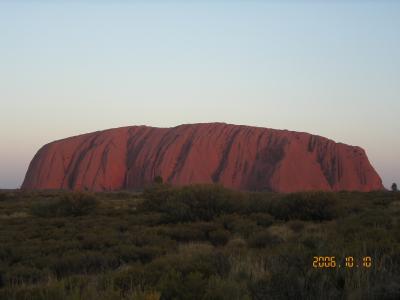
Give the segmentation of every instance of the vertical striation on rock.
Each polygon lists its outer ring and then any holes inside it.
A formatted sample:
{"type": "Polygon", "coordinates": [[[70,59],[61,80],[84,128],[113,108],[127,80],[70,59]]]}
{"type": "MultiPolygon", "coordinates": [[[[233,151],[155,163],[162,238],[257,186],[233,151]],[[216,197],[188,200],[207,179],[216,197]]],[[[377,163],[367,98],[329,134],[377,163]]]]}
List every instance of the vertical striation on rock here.
{"type": "Polygon", "coordinates": [[[152,182],[155,176],[160,175],[168,182],[174,185],[182,185],[198,183],[220,183],[227,187],[244,190],[267,190],[281,192],[289,192],[313,190],[338,191],[344,190],[367,191],[383,189],[382,181],[370,163],[364,150],[358,147],[337,143],[326,138],[305,133],[256,127],[232,125],[221,123],[180,125],[173,128],[158,128],[143,126],[135,126],[113,129],[72,137],[47,144],[38,151],[29,167],[22,186],[23,189],[56,189],[106,191],[125,189],[140,189],[152,182]]]}

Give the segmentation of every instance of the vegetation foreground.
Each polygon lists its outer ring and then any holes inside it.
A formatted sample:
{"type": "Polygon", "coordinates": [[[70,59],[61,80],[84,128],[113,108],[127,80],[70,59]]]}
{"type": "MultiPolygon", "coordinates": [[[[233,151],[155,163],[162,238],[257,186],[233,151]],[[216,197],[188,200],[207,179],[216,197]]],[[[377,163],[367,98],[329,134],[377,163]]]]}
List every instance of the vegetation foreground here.
{"type": "Polygon", "coordinates": [[[158,184],[142,193],[121,192],[96,194],[57,192],[0,192],[0,299],[170,299],[400,299],[400,193],[379,192],[369,193],[301,193],[284,195],[271,193],[244,193],[228,190],[218,186],[193,186],[178,188],[158,184]],[[357,258],[372,257],[371,267],[337,267],[348,256],[357,258]],[[336,257],[336,267],[313,267],[314,256],[336,257]]]}

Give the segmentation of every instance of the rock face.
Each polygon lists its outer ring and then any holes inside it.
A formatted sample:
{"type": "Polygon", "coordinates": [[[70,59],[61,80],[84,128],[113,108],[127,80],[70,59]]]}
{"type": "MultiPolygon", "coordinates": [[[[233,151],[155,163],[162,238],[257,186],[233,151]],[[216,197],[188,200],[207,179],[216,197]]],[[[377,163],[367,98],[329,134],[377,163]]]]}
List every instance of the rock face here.
{"type": "Polygon", "coordinates": [[[113,129],[81,135],[49,143],[40,149],[31,162],[22,187],[24,189],[70,189],[75,190],[86,189],[97,191],[128,189],[140,189],[151,183],[155,176],[161,175],[165,181],[175,185],[183,185],[197,183],[220,183],[227,187],[244,190],[267,190],[281,192],[288,192],[312,190],[338,191],[343,190],[367,191],[383,189],[382,181],[370,163],[363,149],[335,142],[322,137],[304,133],[255,127],[231,125],[220,123],[184,125],[172,128],[156,128],[144,126],[136,126],[113,129]]]}

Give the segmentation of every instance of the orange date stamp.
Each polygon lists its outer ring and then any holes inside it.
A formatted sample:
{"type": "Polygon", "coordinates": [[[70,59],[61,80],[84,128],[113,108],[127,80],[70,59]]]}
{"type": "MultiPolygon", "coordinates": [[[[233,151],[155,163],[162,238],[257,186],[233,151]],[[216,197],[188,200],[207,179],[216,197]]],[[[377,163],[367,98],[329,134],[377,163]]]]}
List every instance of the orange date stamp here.
{"type": "Polygon", "coordinates": [[[324,269],[345,268],[349,269],[356,268],[367,268],[365,269],[371,268],[372,264],[372,256],[365,256],[358,258],[351,256],[347,256],[342,259],[338,259],[334,256],[314,256],[312,262],[312,267],[318,269],[324,269]]]}

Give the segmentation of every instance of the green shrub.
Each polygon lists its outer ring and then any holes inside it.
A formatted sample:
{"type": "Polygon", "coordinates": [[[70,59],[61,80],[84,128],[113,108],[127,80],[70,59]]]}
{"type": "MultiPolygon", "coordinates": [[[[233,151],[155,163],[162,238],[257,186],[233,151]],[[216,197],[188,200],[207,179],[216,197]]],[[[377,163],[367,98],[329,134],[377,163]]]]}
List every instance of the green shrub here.
{"type": "Polygon", "coordinates": [[[229,271],[231,266],[228,257],[221,252],[209,251],[201,251],[201,249],[192,249],[190,248],[186,251],[182,251],[176,254],[166,255],[156,259],[149,264],[149,269],[155,271],[159,274],[165,274],[169,269],[174,269],[186,277],[189,273],[196,272],[201,273],[206,278],[215,275],[225,276],[229,271]]]}
{"type": "Polygon", "coordinates": [[[226,245],[229,240],[230,236],[230,232],[226,230],[220,229],[216,230],[209,233],[209,239],[211,243],[215,246],[222,246],[226,245]]]}
{"type": "Polygon", "coordinates": [[[396,277],[398,278],[386,278],[385,281],[380,282],[376,284],[373,288],[371,292],[372,298],[375,299],[380,299],[395,300],[400,299],[400,277],[396,277]]]}
{"type": "Polygon", "coordinates": [[[183,242],[196,241],[201,241],[206,240],[206,234],[201,229],[194,226],[180,224],[168,229],[165,232],[169,237],[177,241],[183,242]]]}
{"type": "Polygon", "coordinates": [[[203,296],[207,281],[201,273],[195,272],[191,272],[185,276],[177,270],[172,269],[161,278],[159,284],[156,286],[161,293],[161,299],[180,299],[184,300],[189,299],[197,300],[203,299],[203,296]]]}
{"type": "Polygon", "coordinates": [[[57,278],[61,278],[65,277],[69,275],[80,274],[88,274],[102,272],[109,269],[113,269],[117,268],[120,264],[117,258],[113,255],[109,254],[107,255],[103,253],[99,252],[87,251],[89,252],[75,252],[67,253],[57,259],[51,266],[52,271],[56,274],[57,278]]]}
{"type": "Polygon", "coordinates": [[[254,213],[250,215],[249,214],[249,218],[254,221],[255,221],[258,226],[267,227],[273,224],[275,221],[274,217],[268,213],[254,213]]]}
{"type": "Polygon", "coordinates": [[[75,275],[77,276],[72,276],[67,278],[63,280],[65,290],[69,291],[69,292],[77,290],[81,292],[89,286],[90,280],[88,276],[80,275],[75,275]]]}
{"type": "Polygon", "coordinates": [[[222,224],[223,228],[231,232],[233,232],[242,236],[245,238],[247,238],[256,231],[260,229],[257,224],[255,220],[251,219],[246,216],[241,216],[237,214],[232,214],[228,215],[224,215],[217,220],[222,224]]]}
{"type": "Polygon", "coordinates": [[[121,245],[112,249],[113,254],[117,257],[121,264],[136,262],[148,263],[155,258],[164,254],[165,251],[161,248],[153,246],[148,246],[138,247],[134,245],[121,245]]]}
{"type": "Polygon", "coordinates": [[[244,203],[241,194],[224,188],[218,185],[194,185],[178,188],[158,187],[148,190],[144,193],[145,201],[140,208],[147,210],[152,210],[165,213],[167,217],[165,221],[171,223],[195,221],[199,220],[210,221],[222,214],[232,212],[244,203]]]}
{"type": "Polygon", "coordinates": [[[8,197],[7,193],[3,192],[0,192],[0,202],[3,201],[7,200],[8,197]]]}
{"type": "Polygon", "coordinates": [[[386,218],[388,217],[378,212],[373,211],[366,213],[362,213],[359,217],[359,221],[362,226],[373,228],[379,227],[387,229],[391,229],[393,226],[391,218],[386,218]]]}
{"type": "Polygon", "coordinates": [[[123,295],[127,294],[129,292],[135,291],[136,289],[143,290],[149,285],[149,281],[146,275],[145,269],[142,265],[138,264],[134,264],[120,271],[113,274],[112,276],[113,280],[113,284],[120,290],[121,290],[123,295]]]}
{"type": "Polygon", "coordinates": [[[231,279],[224,279],[219,276],[215,276],[209,279],[208,285],[205,292],[204,299],[213,300],[250,300],[251,298],[249,292],[245,283],[236,281],[231,279]]]}
{"type": "Polygon", "coordinates": [[[288,223],[289,228],[295,232],[298,233],[302,231],[305,227],[305,222],[298,220],[293,220],[288,223]]]}
{"type": "Polygon", "coordinates": [[[252,297],[252,299],[256,300],[273,299],[273,298],[270,292],[270,280],[267,278],[260,278],[249,282],[248,287],[250,293],[252,297]]]}
{"type": "Polygon", "coordinates": [[[53,202],[50,200],[44,203],[36,203],[31,206],[31,213],[36,216],[43,217],[65,217],[72,216],[74,217],[86,215],[93,211],[97,205],[97,201],[96,197],[92,194],[76,192],[77,193],[69,193],[62,195],[60,200],[53,202]]]}
{"type": "MultiPolygon", "coordinates": [[[[161,298],[161,293],[157,291],[153,291],[149,290],[150,291],[135,291],[133,294],[133,299],[138,300],[160,300],[161,298]]],[[[115,299],[119,299],[121,298],[117,298],[115,299]]]]}
{"type": "Polygon", "coordinates": [[[270,213],[271,207],[273,202],[281,199],[273,199],[277,197],[276,194],[270,193],[248,193],[247,196],[246,200],[245,207],[243,207],[243,213],[251,214],[252,213],[270,213]]]}
{"type": "Polygon", "coordinates": [[[274,246],[282,242],[281,238],[268,232],[269,231],[264,230],[264,231],[257,232],[252,235],[249,239],[248,243],[250,247],[255,248],[261,248],[274,246]]]}
{"type": "Polygon", "coordinates": [[[40,281],[44,279],[45,275],[42,271],[32,267],[21,265],[16,265],[18,266],[13,266],[6,274],[5,273],[4,280],[8,286],[25,285],[38,283],[40,281]]]}
{"type": "Polygon", "coordinates": [[[334,193],[316,192],[310,192],[306,193],[296,193],[290,194],[283,198],[282,200],[276,201],[272,208],[272,213],[276,218],[287,221],[295,219],[304,220],[321,221],[334,219],[337,215],[337,199],[334,193]]]}
{"type": "Polygon", "coordinates": [[[170,255],[157,259],[148,266],[147,270],[148,274],[158,275],[158,277],[152,279],[153,282],[157,282],[157,290],[161,290],[161,299],[201,299],[206,287],[208,278],[215,275],[222,276],[226,276],[230,270],[230,265],[229,260],[226,256],[219,252],[205,252],[201,250],[203,248],[192,248],[190,247],[175,255],[170,255]]]}
{"type": "Polygon", "coordinates": [[[0,299],[15,300],[56,300],[54,299],[61,300],[65,300],[69,299],[68,295],[64,289],[63,285],[57,282],[53,284],[45,286],[25,286],[18,288],[8,288],[0,290],[0,299]]]}
{"type": "Polygon", "coordinates": [[[223,228],[230,231],[234,231],[235,228],[238,221],[239,219],[240,221],[243,217],[237,214],[225,214],[220,217],[216,220],[223,226],[223,228]]]}
{"type": "Polygon", "coordinates": [[[253,286],[253,293],[256,295],[265,294],[262,296],[268,296],[265,298],[257,298],[260,299],[275,299],[279,300],[290,299],[314,299],[310,294],[307,298],[305,291],[303,291],[299,279],[300,275],[291,272],[287,272],[276,273],[272,273],[268,282],[263,282],[265,286],[257,289],[253,286]]]}

